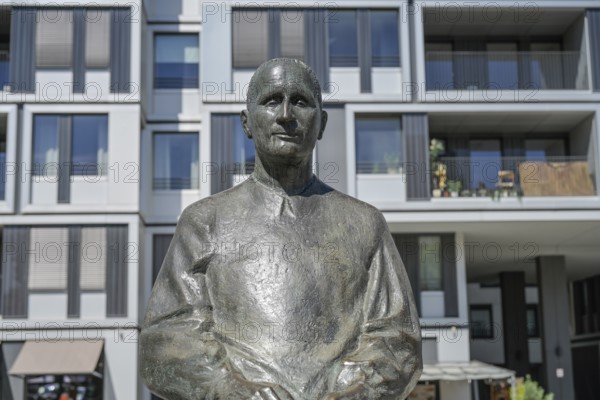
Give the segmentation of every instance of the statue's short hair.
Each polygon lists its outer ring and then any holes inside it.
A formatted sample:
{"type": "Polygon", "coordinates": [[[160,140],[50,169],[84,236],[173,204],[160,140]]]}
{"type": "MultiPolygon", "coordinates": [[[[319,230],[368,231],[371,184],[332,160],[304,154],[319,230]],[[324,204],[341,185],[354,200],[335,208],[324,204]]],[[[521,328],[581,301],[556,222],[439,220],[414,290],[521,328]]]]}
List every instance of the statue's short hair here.
{"type": "Polygon", "coordinates": [[[289,58],[274,58],[263,63],[257,68],[250,81],[247,94],[246,107],[250,109],[251,104],[255,102],[258,94],[257,77],[260,76],[263,71],[275,65],[281,65],[283,66],[291,64],[298,65],[308,73],[311,79],[313,87],[312,89],[314,94],[317,99],[319,108],[323,109],[321,87],[317,77],[312,68],[300,60],[289,58]]]}

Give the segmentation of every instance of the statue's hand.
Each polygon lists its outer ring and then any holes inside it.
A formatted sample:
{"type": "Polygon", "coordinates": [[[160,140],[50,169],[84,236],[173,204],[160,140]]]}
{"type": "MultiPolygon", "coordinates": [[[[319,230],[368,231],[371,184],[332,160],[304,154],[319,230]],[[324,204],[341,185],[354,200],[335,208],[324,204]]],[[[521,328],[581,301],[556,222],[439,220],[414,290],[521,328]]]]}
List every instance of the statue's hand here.
{"type": "Polygon", "coordinates": [[[382,360],[360,359],[351,357],[342,360],[342,367],[336,378],[333,394],[339,393],[342,397],[337,397],[341,399],[358,399],[373,398],[366,396],[370,393],[372,395],[376,393],[377,389],[383,389],[388,387],[390,383],[397,381],[399,377],[398,372],[392,365],[382,360]],[[353,393],[361,393],[357,398],[353,393]]]}

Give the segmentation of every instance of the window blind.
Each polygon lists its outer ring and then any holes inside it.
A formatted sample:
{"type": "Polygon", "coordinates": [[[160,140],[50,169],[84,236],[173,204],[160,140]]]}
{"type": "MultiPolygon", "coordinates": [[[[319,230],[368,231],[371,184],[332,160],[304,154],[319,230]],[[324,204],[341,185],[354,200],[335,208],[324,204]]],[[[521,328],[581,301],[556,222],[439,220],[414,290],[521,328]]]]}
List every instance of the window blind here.
{"type": "Polygon", "coordinates": [[[90,227],[82,229],[81,234],[80,266],[80,286],[81,290],[104,290],[106,279],[106,254],[107,250],[106,235],[106,229],[102,227],[90,227]]]}
{"type": "Polygon", "coordinates": [[[85,46],[85,61],[86,67],[93,68],[108,68],[110,59],[110,18],[111,14],[108,9],[97,9],[95,10],[87,10],[85,46]]]}
{"type": "Polygon", "coordinates": [[[67,286],[68,246],[68,228],[32,228],[30,233],[29,250],[29,273],[28,288],[31,290],[65,290],[67,286]]]}
{"type": "Polygon", "coordinates": [[[267,60],[268,54],[268,14],[266,10],[250,9],[252,10],[235,10],[233,13],[233,64],[234,68],[255,68],[267,60]]]}
{"type": "Polygon", "coordinates": [[[37,67],[68,68],[72,66],[73,44],[73,22],[72,11],[66,10],[59,10],[42,9],[37,12],[36,51],[37,67]]]}
{"type": "Polygon", "coordinates": [[[304,18],[302,10],[297,10],[292,9],[288,10],[282,10],[280,14],[281,44],[281,56],[284,57],[304,60],[304,18]]]}

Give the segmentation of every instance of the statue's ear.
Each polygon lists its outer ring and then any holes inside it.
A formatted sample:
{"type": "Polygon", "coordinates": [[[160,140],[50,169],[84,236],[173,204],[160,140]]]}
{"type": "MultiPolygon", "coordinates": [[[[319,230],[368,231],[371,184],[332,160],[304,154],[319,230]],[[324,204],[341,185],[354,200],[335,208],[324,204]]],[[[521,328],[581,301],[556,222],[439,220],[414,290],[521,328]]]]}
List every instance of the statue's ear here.
{"type": "Polygon", "coordinates": [[[326,111],[322,110],[321,113],[321,124],[320,131],[318,136],[318,140],[321,140],[323,136],[325,128],[327,124],[328,119],[328,115],[326,111]]]}
{"type": "Polygon", "coordinates": [[[241,123],[244,131],[246,135],[249,139],[252,139],[252,134],[249,126],[248,117],[248,110],[242,110],[240,116],[241,123]]]}

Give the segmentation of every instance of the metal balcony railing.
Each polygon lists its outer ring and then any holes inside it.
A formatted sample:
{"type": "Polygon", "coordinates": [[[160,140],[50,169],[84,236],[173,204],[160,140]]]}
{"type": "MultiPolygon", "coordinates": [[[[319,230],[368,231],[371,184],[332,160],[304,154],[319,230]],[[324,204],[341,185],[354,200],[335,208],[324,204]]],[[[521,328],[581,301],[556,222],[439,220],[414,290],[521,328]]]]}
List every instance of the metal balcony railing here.
{"type": "Polygon", "coordinates": [[[508,90],[529,89],[552,90],[585,90],[590,88],[587,77],[587,61],[584,53],[575,51],[506,51],[484,52],[440,51],[429,51],[425,53],[426,67],[426,85],[428,90],[493,90],[504,89],[508,90]]]}
{"type": "Polygon", "coordinates": [[[514,157],[442,157],[432,163],[432,188],[438,192],[433,193],[434,197],[444,196],[453,197],[510,197],[585,196],[593,196],[597,194],[592,173],[592,167],[586,157],[570,156],[536,158],[514,157]]]}

